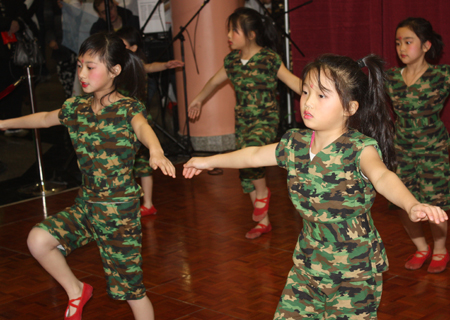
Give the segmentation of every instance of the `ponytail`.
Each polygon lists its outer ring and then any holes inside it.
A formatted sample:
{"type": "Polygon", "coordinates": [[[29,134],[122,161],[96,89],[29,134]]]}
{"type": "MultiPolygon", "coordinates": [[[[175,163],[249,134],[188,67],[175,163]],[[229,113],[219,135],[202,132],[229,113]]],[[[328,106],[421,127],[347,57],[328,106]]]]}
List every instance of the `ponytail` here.
{"type": "Polygon", "coordinates": [[[350,118],[350,121],[357,120],[359,123],[358,129],[364,134],[377,140],[380,147],[385,165],[391,170],[395,170],[396,166],[396,161],[394,145],[394,125],[388,108],[387,95],[385,88],[385,84],[384,61],[378,56],[372,54],[360,59],[357,63],[358,67],[366,66],[368,70],[368,87],[365,93],[365,106],[359,108],[355,116],[350,118]]]}
{"type": "Polygon", "coordinates": [[[228,29],[232,28],[241,27],[245,37],[249,39],[250,32],[254,32],[256,44],[262,47],[267,47],[278,53],[281,47],[280,37],[276,29],[274,21],[270,17],[261,15],[261,14],[250,8],[242,7],[235,10],[229,17],[227,23],[228,29]]]}
{"type": "Polygon", "coordinates": [[[127,58],[126,58],[124,66],[122,66],[122,71],[119,76],[115,77],[116,83],[116,88],[123,90],[129,94],[129,96],[134,97],[141,101],[146,101],[146,97],[145,95],[147,82],[146,75],[142,61],[138,55],[129,50],[126,50],[127,58]]]}

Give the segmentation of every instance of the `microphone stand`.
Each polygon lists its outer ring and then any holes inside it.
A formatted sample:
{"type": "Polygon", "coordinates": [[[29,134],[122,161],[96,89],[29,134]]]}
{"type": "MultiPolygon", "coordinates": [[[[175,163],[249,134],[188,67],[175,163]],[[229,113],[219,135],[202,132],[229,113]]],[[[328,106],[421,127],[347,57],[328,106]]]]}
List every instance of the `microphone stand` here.
{"type": "Polygon", "coordinates": [[[108,28],[108,32],[111,32],[113,29],[111,24],[110,9],[110,0],[104,0],[105,8],[106,20],[108,28]]]}

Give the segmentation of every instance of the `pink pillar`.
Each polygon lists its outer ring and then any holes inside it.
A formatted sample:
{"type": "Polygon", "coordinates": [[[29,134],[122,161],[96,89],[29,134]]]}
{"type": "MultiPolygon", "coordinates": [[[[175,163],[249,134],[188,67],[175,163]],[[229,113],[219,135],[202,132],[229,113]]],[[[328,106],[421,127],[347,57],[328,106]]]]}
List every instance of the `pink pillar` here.
{"type": "MultiPolygon", "coordinates": [[[[188,105],[201,90],[206,83],[223,65],[224,58],[230,51],[227,41],[227,27],[226,22],[228,17],[239,5],[240,0],[211,0],[204,7],[198,16],[194,19],[183,33],[185,39],[184,43],[186,78],[186,88],[184,88],[182,70],[176,71],[178,109],[179,115],[179,122],[181,134],[186,135],[184,89],[187,93],[188,105]],[[189,40],[189,35],[195,47],[195,52],[199,73],[198,75],[193,54],[194,49],[189,40]]],[[[234,118],[235,94],[231,84],[227,81],[206,100],[203,106],[201,116],[198,121],[189,123],[190,129],[191,141],[195,150],[210,151],[220,151],[234,149],[234,118]]],[[[171,0],[173,36],[177,35],[181,26],[185,27],[186,24],[204,4],[204,0],[171,0]]],[[[175,59],[181,60],[181,52],[180,39],[174,42],[174,51],[175,59]]]]}

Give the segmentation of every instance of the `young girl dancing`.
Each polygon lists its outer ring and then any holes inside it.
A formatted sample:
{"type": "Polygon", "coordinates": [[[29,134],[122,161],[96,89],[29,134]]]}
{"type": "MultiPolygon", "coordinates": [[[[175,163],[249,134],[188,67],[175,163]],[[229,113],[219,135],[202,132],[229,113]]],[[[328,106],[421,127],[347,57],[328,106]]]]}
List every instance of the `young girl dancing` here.
{"type": "MultiPolygon", "coordinates": [[[[133,170],[135,178],[140,178],[141,185],[143,192],[142,205],[140,206],[141,216],[153,215],[157,213],[157,209],[154,207],[152,199],[153,183],[153,170],[149,164],[149,150],[142,144],[136,155],[135,164],[133,170]]],[[[153,73],[184,66],[183,61],[171,60],[167,62],[160,62],[146,63],[146,57],[142,49],[142,38],[139,30],[133,27],[124,27],[115,32],[122,40],[127,48],[136,54],[141,59],[144,64],[145,73],[153,73]]],[[[152,78],[147,78],[147,92],[145,101],[149,104],[154,92],[152,93],[148,92],[157,89],[152,89],[154,81],[152,78]]],[[[148,109],[147,111],[147,119],[150,124],[152,122],[152,118],[148,109]]]]}
{"type": "Polygon", "coordinates": [[[44,220],[31,230],[28,239],[28,246],[32,254],[38,261],[59,283],[67,293],[69,302],[65,315],[66,320],[81,319],[83,307],[92,295],[93,288],[75,277],[64,258],[74,250],[92,241],[96,241],[102,259],[109,294],[113,299],[127,300],[136,319],[154,319],[152,304],[146,295],[143,282],[141,249],[142,235],[139,208],[141,191],[134,178],[132,172],[135,156],[140,141],[149,148],[151,155],[150,165],[155,169],[159,167],[164,174],[175,177],[175,170],[170,161],[166,158],[158,140],[143,114],[145,107],[133,98],[122,96],[115,88],[125,88],[133,96],[137,96],[143,88],[145,76],[141,61],[130,51],[126,49],[121,39],[115,35],[98,33],[85,40],[81,46],[78,57],[78,77],[86,95],[68,99],[60,109],[49,112],[43,112],[0,122],[0,129],[25,127],[30,128],[43,128],[61,124],[67,127],[76,152],[82,176],[82,186],[73,206],[44,220]]]}
{"type": "MultiPolygon", "coordinates": [[[[247,8],[238,8],[228,19],[228,38],[230,47],[233,51],[226,56],[223,67],[213,76],[189,106],[188,113],[191,120],[199,117],[203,101],[222,83],[229,78],[235,88],[237,104],[235,108],[236,119],[235,124],[236,150],[249,146],[262,146],[275,141],[279,121],[278,106],[276,97],[277,77],[295,92],[300,93],[300,83],[299,78],[293,75],[284,65],[280,57],[275,51],[277,44],[278,35],[272,21],[268,17],[264,17],[254,10],[247,8]]],[[[254,239],[268,232],[272,229],[267,213],[271,194],[266,184],[264,168],[240,169],[241,183],[244,193],[248,193],[254,206],[253,220],[261,222],[246,234],[247,238],[254,239]]]]}
{"type": "MultiPolygon", "coordinates": [[[[399,59],[407,66],[403,68],[393,68],[387,72],[387,86],[397,118],[395,125],[396,130],[395,143],[398,163],[397,172],[398,176],[414,195],[420,201],[438,206],[446,210],[450,210],[449,195],[450,172],[448,148],[448,134],[440,115],[450,91],[450,65],[432,65],[426,62],[435,60],[440,56],[443,46],[442,37],[434,31],[430,23],[422,18],[409,18],[399,23],[396,30],[396,46],[399,59]]],[[[428,244],[424,236],[423,225],[412,223],[408,218],[406,213],[401,213],[401,220],[407,232],[417,249],[416,253],[412,257],[405,265],[406,269],[414,270],[421,268],[425,261],[431,257],[431,262],[428,268],[429,273],[438,273],[444,271],[450,259],[449,253],[446,249],[447,229],[447,223],[436,225],[431,222],[430,227],[434,242],[433,251],[428,244]]]]}
{"type": "Polygon", "coordinates": [[[202,169],[218,167],[238,168],[277,165],[286,169],[288,177],[287,182],[291,199],[303,219],[303,230],[300,235],[293,256],[294,265],[291,270],[275,314],[274,319],[320,319],[324,318],[357,319],[376,319],[382,291],[382,273],[389,268],[384,246],[372,219],[370,210],[375,198],[375,189],[389,200],[405,210],[413,222],[428,220],[438,224],[448,219],[446,213],[437,207],[419,203],[394,173],[387,169],[395,166],[392,123],[386,106],[382,60],[374,55],[368,56],[357,62],[347,57],[328,54],[307,65],[302,74],[303,89],[300,104],[302,118],[308,129],[292,129],[285,134],[279,144],[247,148],[231,153],[204,158],[192,158],[185,166],[183,173],[187,179],[200,173],[202,169]],[[360,69],[365,65],[368,69],[368,76],[360,69]]]}

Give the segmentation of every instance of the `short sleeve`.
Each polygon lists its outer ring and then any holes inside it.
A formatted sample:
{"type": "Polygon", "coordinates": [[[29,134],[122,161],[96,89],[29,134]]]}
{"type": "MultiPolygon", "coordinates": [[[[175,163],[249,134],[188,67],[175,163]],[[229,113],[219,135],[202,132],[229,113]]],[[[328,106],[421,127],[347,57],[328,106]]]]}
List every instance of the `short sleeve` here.
{"type": "Polygon", "coordinates": [[[274,63],[273,65],[276,72],[280,69],[282,62],[282,60],[279,54],[275,53],[274,54],[274,63]]]}
{"type": "Polygon", "coordinates": [[[130,124],[134,116],[140,113],[142,113],[145,118],[146,114],[146,110],[145,107],[142,103],[138,101],[133,99],[127,109],[127,119],[130,124]]]}
{"type": "Polygon", "coordinates": [[[80,100],[80,97],[73,97],[68,99],[64,102],[58,115],[60,123],[63,125],[68,126],[74,119],[75,121],[76,114],[75,110],[79,104],[80,100]]]}
{"type": "Polygon", "coordinates": [[[288,130],[282,137],[276,148],[276,153],[277,165],[282,168],[286,169],[290,150],[289,146],[290,146],[292,140],[293,130],[288,130]]]}

